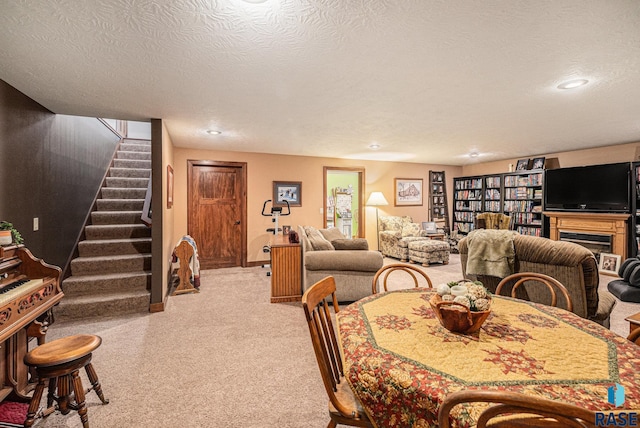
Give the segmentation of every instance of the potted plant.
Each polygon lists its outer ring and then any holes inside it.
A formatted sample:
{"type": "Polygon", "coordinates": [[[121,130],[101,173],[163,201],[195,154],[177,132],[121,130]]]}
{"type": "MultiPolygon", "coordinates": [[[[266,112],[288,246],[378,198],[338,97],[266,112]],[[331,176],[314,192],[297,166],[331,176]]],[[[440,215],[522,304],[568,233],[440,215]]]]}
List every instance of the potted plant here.
{"type": "Polygon", "coordinates": [[[0,245],[10,245],[13,243],[17,245],[22,244],[24,240],[19,232],[14,228],[12,223],[5,221],[0,221],[0,245]]]}

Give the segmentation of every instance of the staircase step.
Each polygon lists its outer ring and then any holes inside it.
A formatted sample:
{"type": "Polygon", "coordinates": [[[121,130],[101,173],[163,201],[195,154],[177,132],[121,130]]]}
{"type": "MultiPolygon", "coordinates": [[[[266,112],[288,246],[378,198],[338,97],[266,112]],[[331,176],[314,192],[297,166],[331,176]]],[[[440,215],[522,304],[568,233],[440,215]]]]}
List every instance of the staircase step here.
{"type": "Polygon", "coordinates": [[[149,152],[126,151],[119,150],[116,153],[116,159],[142,160],[151,160],[151,153],[149,152]]]}
{"type": "Polygon", "coordinates": [[[142,212],[144,204],[144,199],[97,199],[97,209],[100,211],[137,211],[142,212]]]}
{"type": "Polygon", "coordinates": [[[95,211],[91,213],[91,221],[93,225],[109,225],[132,224],[142,223],[141,217],[142,211],[95,211]]]}
{"type": "Polygon", "coordinates": [[[72,276],[91,275],[99,274],[118,273],[140,271],[151,270],[151,254],[134,254],[130,255],[116,255],[110,256],[80,257],[76,258],[71,261],[71,268],[72,276]]]}
{"type": "Polygon", "coordinates": [[[151,174],[151,170],[142,168],[121,168],[111,167],[109,170],[109,177],[121,177],[142,178],[150,178],[151,174]]]}
{"type": "Polygon", "coordinates": [[[151,286],[151,272],[144,271],[138,272],[129,272],[91,275],[73,276],[66,278],[62,283],[62,288],[65,295],[65,299],[69,297],[79,297],[97,293],[120,293],[130,291],[140,291],[149,290],[151,286]]]}
{"type": "Polygon", "coordinates": [[[146,190],[147,186],[148,186],[149,178],[141,178],[119,177],[107,177],[105,181],[106,181],[106,186],[112,188],[141,188],[146,190]]]}
{"type": "Polygon", "coordinates": [[[80,257],[89,257],[104,256],[124,254],[132,254],[151,253],[151,238],[137,238],[133,239],[128,239],[86,240],[78,242],[78,249],[80,257]]]}
{"type": "Polygon", "coordinates": [[[136,144],[147,145],[151,145],[151,140],[147,139],[129,138],[124,138],[123,141],[123,143],[128,144],[136,144]]]}
{"type": "Polygon", "coordinates": [[[65,297],[53,309],[55,319],[60,322],[84,319],[90,319],[95,320],[96,318],[145,313],[149,313],[150,297],[149,291],[143,290],[141,291],[135,290],[134,291],[111,293],[99,293],[74,297],[65,297]]]}
{"type": "Polygon", "coordinates": [[[146,169],[151,169],[151,160],[143,160],[121,159],[114,159],[113,163],[113,167],[120,168],[125,168],[146,169]]]}
{"type": "Polygon", "coordinates": [[[87,240],[102,239],[116,239],[139,238],[151,237],[151,229],[143,224],[124,224],[122,225],[89,225],[85,227],[85,236],[87,240]]]}
{"type": "Polygon", "coordinates": [[[127,142],[125,141],[120,145],[119,150],[126,151],[150,152],[151,152],[151,145],[149,144],[143,144],[127,142]]]}
{"type": "Polygon", "coordinates": [[[107,199],[144,199],[146,194],[146,188],[119,188],[103,187],[101,190],[101,197],[107,199]]]}

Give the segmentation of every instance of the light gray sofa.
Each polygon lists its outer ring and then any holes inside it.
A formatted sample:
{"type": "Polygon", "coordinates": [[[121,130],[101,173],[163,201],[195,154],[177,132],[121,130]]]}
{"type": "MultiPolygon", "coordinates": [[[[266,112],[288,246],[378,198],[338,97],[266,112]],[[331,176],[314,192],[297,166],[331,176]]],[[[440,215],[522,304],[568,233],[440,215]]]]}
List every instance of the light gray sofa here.
{"type": "Polygon", "coordinates": [[[352,302],[371,295],[373,278],[378,270],[383,266],[383,256],[379,251],[369,251],[367,241],[363,239],[345,239],[337,228],[325,229],[317,229],[306,226],[298,226],[297,230],[299,235],[302,251],[302,270],[303,292],[320,280],[328,276],[333,276],[336,283],[336,294],[339,302],[352,302]]]}

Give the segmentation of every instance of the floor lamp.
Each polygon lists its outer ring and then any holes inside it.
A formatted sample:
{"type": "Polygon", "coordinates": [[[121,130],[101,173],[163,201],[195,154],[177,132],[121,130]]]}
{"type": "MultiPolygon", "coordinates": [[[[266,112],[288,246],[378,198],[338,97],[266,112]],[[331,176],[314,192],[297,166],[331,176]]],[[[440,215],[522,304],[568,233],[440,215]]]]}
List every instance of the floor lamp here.
{"type": "Polygon", "coordinates": [[[376,227],[377,245],[378,251],[380,251],[379,242],[379,231],[378,208],[380,206],[385,206],[389,205],[387,201],[382,192],[372,192],[369,197],[366,203],[366,206],[372,206],[376,208],[376,227]]]}

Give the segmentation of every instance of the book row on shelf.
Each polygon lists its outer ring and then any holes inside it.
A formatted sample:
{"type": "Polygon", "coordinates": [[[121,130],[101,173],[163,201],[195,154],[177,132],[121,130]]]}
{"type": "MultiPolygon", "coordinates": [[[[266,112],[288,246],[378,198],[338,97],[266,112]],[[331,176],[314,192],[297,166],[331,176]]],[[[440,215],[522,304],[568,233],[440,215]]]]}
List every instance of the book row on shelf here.
{"type": "Polygon", "coordinates": [[[484,211],[491,212],[500,212],[501,210],[501,203],[499,200],[493,201],[486,201],[485,199],[484,210],[484,211]]]}
{"type": "Polygon", "coordinates": [[[460,200],[462,201],[456,201],[455,204],[455,210],[458,211],[482,211],[482,202],[480,201],[464,201],[460,200]]]}
{"type": "Polygon", "coordinates": [[[543,173],[535,173],[531,174],[504,176],[504,187],[529,186],[541,186],[543,182],[543,173]]]}
{"type": "Polygon", "coordinates": [[[471,178],[473,179],[455,181],[454,185],[455,189],[455,190],[472,189],[481,189],[482,187],[482,179],[480,178],[471,178]]]}
{"type": "Polygon", "coordinates": [[[481,200],[482,198],[482,191],[480,190],[459,190],[454,193],[454,199],[459,200],[481,200]]]}
{"type": "Polygon", "coordinates": [[[503,210],[506,212],[541,212],[542,208],[538,201],[531,200],[504,200],[503,210]]]}
{"type": "MultiPolygon", "coordinates": [[[[455,222],[473,223],[475,218],[475,214],[472,212],[455,212],[454,215],[454,219],[457,221],[455,222]]],[[[459,227],[458,230],[460,230],[459,227]]]]}
{"type": "Polygon", "coordinates": [[[485,177],[485,187],[490,188],[500,188],[501,186],[501,177],[499,176],[488,176],[490,177],[485,177]]]}
{"type": "Polygon", "coordinates": [[[519,212],[521,213],[511,213],[511,216],[515,223],[520,224],[528,224],[541,225],[541,217],[539,214],[529,213],[525,213],[519,212]]]}
{"type": "Polygon", "coordinates": [[[517,226],[515,230],[519,233],[523,235],[538,236],[538,237],[542,236],[542,232],[541,228],[537,227],[533,227],[517,226]]]}
{"type": "Polygon", "coordinates": [[[528,199],[542,199],[542,190],[537,188],[529,187],[517,187],[513,188],[504,188],[504,198],[507,199],[517,200],[528,199]]]}
{"type": "Polygon", "coordinates": [[[501,197],[501,193],[499,189],[493,188],[489,188],[485,190],[485,200],[497,200],[499,201],[501,197]]]}

